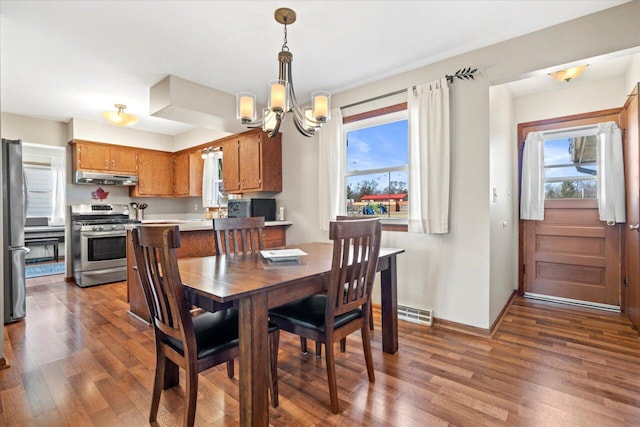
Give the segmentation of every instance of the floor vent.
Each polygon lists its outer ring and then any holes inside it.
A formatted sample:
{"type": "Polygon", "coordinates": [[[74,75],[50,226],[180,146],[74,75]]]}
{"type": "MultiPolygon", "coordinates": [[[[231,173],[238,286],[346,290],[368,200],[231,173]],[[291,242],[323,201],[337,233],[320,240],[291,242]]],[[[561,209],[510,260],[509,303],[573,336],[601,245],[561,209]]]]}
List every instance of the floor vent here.
{"type": "Polygon", "coordinates": [[[415,323],[431,326],[433,322],[433,314],[431,309],[424,310],[400,305],[398,305],[398,319],[404,320],[415,323]]]}

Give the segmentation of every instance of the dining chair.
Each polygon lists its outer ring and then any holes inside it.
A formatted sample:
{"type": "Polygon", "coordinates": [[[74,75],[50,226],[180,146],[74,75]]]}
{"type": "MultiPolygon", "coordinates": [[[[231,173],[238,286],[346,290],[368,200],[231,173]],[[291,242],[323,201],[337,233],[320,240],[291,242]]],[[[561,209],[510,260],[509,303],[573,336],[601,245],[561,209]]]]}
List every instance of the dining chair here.
{"type": "MultiPolygon", "coordinates": [[[[377,216],[369,216],[365,217],[359,216],[337,216],[335,221],[347,221],[380,218],[377,216]]],[[[369,326],[370,330],[374,331],[374,325],[372,303],[369,306],[369,326]]],[[[306,338],[300,336],[301,347],[301,351],[303,355],[308,353],[307,347],[307,343],[306,338]]],[[[315,346],[316,352],[316,357],[321,357],[321,343],[317,342],[315,346]]],[[[340,346],[341,352],[346,352],[346,338],[343,338],[340,342],[340,346]]]]}
{"type": "MultiPolygon", "coordinates": [[[[347,221],[358,220],[367,219],[380,218],[377,216],[368,216],[364,217],[360,216],[337,216],[336,219],[338,221],[347,221]]],[[[374,326],[373,313],[372,304],[369,305],[370,310],[369,323],[370,330],[374,331],[374,326]]]]}
{"type": "MultiPolygon", "coordinates": [[[[233,359],[239,356],[238,312],[234,309],[226,309],[212,313],[208,312],[192,317],[178,268],[176,249],[180,247],[180,235],[178,226],[140,226],[132,231],[132,240],[137,268],[154,330],[156,353],[156,363],[152,399],[149,418],[150,423],[156,420],[161,392],[169,386],[165,381],[171,377],[177,382],[177,373],[166,370],[169,364],[183,368],[186,372],[186,400],[184,420],[184,426],[194,426],[198,384],[198,373],[224,362],[228,362],[227,371],[229,378],[233,378],[233,359]]],[[[278,407],[277,366],[277,358],[279,338],[279,329],[274,325],[269,325],[270,390],[272,405],[278,407]]]]}
{"type": "Polygon", "coordinates": [[[330,223],[329,237],[333,242],[332,263],[327,293],[315,295],[269,310],[269,320],[281,329],[324,344],[332,413],[339,413],[335,365],[334,344],[357,330],[361,331],[363,350],[370,383],[375,381],[368,324],[370,296],[379,256],[381,225],[377,218],[357,221],[336,221],[330,223]]]}
{"type": "Polygon", "coordinates": [[[214,218],[213,222],[216,250],[216,254],[230,254],[253,253],[257,252],[263,249],[263,240],[262,231],[264,227],[264,217],[246,217],[244,218],[214,218]]]}

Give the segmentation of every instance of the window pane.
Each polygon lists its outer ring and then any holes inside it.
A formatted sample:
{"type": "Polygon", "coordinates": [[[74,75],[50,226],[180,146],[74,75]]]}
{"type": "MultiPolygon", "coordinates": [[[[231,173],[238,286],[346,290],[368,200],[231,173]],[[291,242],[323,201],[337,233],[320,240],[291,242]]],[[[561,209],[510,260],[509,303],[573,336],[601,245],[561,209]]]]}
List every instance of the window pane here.
{"type": "Polygon", "coordinates": [[[408,218],[408,197],[407,193],[408,171],[395,171],[391,172],[355,176],[347,177],[347,212],[348,216],[371,215],[377,215],[384,218],[403,219],[408,218]]]}
{"type": "Polygon", "coordinates": [[[568,198],[596,198],[597,172],[596,157],[597,139],[596,135],[589,135],[575,137],[546,140],[544,144],[545,176],[545,198],[549,199],[568,198]]]}
{"type": "Polygon", "coordinates": [[[27,217],[51,217],[52,213],[51,169],[47,166],[24,165],[28,194],[28,198],[27,217]]]}
{"type": "Polygon", "coordinates": [[[545,183],[545,199],[554,199],[575,198],[579,199],[584,198],[596,198],[596,179],[591,180],[586,180],[580,181],[570,180],[562,182],[545,183]]]}
{"type": "Polygon", "coordinates": [[[545,166],[568,164],[578,164],[595,163],[596,159],[596,154],[597,140],[596,135],[588,135],[590,136],[567,138],[549,140],[545,140],[544,145],[544,156],[545,166]]]}
{"type": "Polygon", "coordinates": [[[368,127],[347,132],[347,171],[362,171],[408,165],[408,119],[379,125],[368,127]]]}
{"type": "Polygon", "coordinates": [[[570,178],[586,179],[588,178],[595,179],[597,175],[596,163],[592,164],[585,164],[572,166],[545,168],[545,180],[562,180],[570,178]]]}

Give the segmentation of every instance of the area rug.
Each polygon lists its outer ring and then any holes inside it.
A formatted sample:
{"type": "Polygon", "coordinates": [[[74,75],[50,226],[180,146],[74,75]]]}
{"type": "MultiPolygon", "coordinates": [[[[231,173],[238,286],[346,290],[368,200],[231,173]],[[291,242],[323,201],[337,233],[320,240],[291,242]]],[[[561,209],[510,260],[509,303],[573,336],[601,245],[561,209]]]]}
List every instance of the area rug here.
{"type": "Polygon", "coordinates": [[[25,277],[30,278],[51,275],[60,274],[64,273],[65,269],[65,262],[59,262],[57,263],[51,263],[32,265],[26,265],[25,270],[25,277]]]}

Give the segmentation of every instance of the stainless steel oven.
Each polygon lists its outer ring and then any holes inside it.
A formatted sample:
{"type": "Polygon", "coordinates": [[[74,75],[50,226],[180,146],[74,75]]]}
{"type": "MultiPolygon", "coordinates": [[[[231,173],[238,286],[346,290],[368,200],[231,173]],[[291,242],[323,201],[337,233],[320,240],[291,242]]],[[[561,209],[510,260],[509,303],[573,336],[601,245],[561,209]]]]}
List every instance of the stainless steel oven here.
{"type": "Polygon", "coordinates": [[[74,278],[77,285],[84,287],[126,280],[126,224],[140,222],[129,219],[129,210],[127,205],[73,205],[71,218],[73,222],[72,233],[72,245],[74,278]]]}

